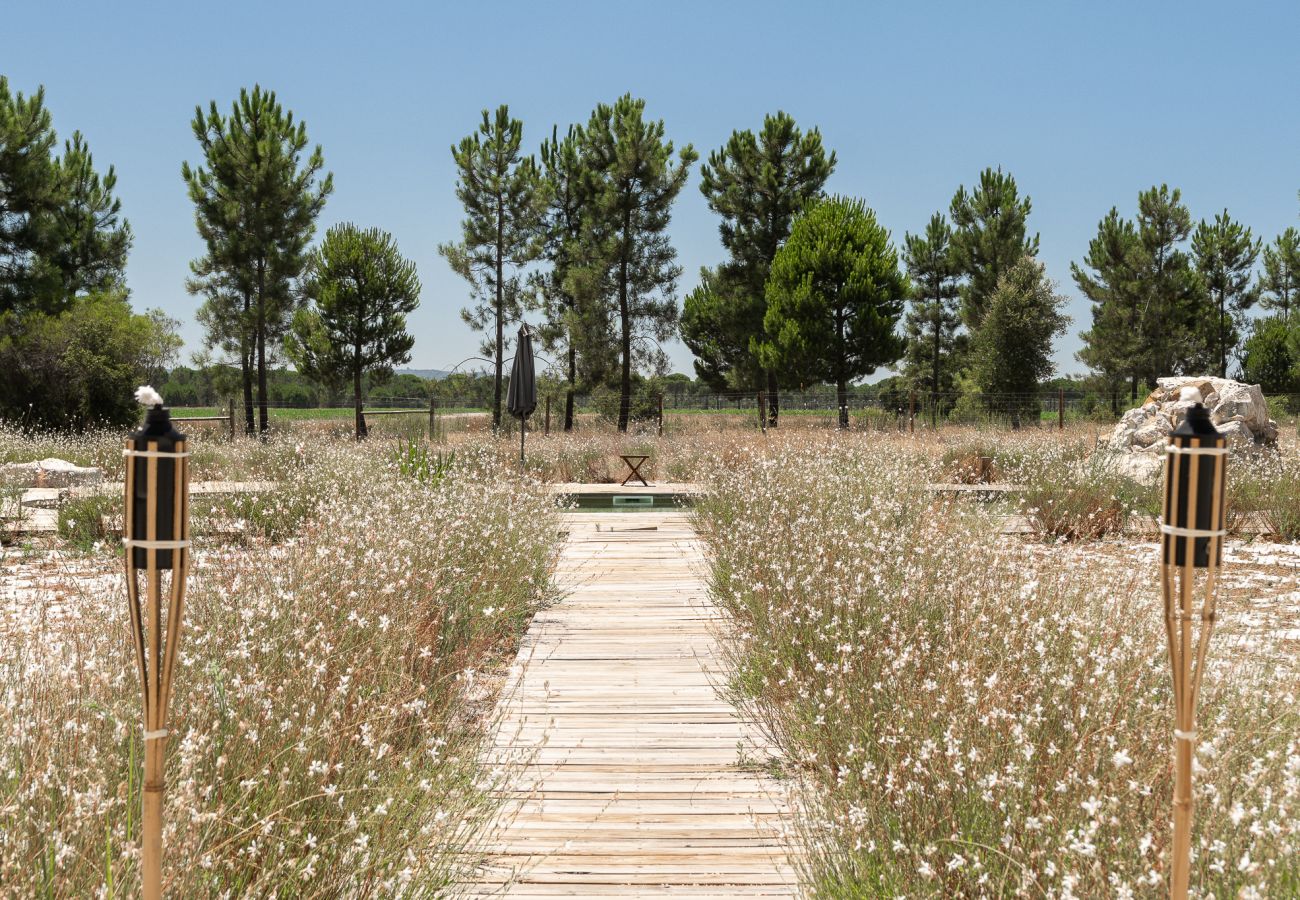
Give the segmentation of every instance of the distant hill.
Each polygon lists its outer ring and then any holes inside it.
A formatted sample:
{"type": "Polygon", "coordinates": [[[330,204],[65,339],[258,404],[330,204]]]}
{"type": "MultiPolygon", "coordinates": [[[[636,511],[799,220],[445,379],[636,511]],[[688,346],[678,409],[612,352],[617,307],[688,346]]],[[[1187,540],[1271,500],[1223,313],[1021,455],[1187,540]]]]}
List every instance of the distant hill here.
{"type": "Polygon", "coordinates": [[[448,376],[449,373],[443,370],[431,369],[423,369],[403,368],[394,370],[396,374],[411,374],[422,378],[434,380],[440,380],[448,376]]]}

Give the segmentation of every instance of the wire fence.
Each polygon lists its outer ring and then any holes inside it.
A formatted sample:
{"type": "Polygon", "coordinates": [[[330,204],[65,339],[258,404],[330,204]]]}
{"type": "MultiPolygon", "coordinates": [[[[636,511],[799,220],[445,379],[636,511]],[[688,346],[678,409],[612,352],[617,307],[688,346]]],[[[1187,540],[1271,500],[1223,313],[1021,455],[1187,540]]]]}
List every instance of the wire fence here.
{"type": "MultiPolygon", "coordinates": [[[[851,392],[841,398],[835,391],[730,392],[726,393],[656,392],[640,388],[631,396],[627,416],[630,429],[668,431],[695,428],[757,428],[845,427],[852,429],[913,431],[971,425],[995,428],[1063,428],[1072,422],[1112,425],[1126,409],[1143,402],[1076,391],[1045,391],[1034,394],[851,392]]],[[[389,416],[412,420],[404,429],[424,428],[435,438],[450,431],[491,429],[492,400],[480,394],[462,396],[384,397],[366,401],[362,406],[367,420],[389,416]]],[[[574,393],[570,412],[568,393],[543,386],[528,429],[535,432],[607,430],[618,426],[621,402],[617,392],[574,393]]],[[[343,400],[326,403],[268,401],[266,405],[272,427],[294,420],[330,420],[342,426],[352,421],[353,402],[343,400]]],[[[243,402],[238,398],[217,406],[179,409],[177,418],[223,423],[232,435],[246,429],[247,418],[243,402]]],[[[1300,410],[1300,396],[1276,396],[1269,401],[1274,418],[1290,424],[1296,420],[1292,410],[1300,410]]],[[[512,433],[517,425],[503,410],[500,427],[512,433]]],[[[256,402],[251,412],[255,429],[261,420],[256,402]]]]}

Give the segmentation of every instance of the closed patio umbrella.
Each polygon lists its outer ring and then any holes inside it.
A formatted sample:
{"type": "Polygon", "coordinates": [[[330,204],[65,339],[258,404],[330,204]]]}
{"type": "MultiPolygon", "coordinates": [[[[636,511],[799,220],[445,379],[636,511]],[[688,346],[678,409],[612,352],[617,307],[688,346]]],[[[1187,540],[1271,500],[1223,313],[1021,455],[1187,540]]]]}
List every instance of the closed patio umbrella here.
{"type": "Polygon", "coordinates": [[[531,332],[526,324],[522,324],[518,330],[516,353],[513,361],[507,395],[507,412],[520,420],[521,440],[520,464],[522,470],[524,466],[524,445],[527,417],[533,413],[537,406],[537,390],[531,332]]]}

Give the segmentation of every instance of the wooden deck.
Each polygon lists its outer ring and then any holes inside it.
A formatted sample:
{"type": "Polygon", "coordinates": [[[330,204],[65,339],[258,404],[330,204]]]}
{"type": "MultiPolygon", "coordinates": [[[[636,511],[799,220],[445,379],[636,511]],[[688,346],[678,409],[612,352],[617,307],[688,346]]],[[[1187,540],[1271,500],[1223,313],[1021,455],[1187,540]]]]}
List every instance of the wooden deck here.
{"type": "Polygon", "coordinates": [[[570,533],[555,575],[565,599],[535,617],[497,711],[501,717],[491,762],[515,765],[506,787],[508,801],[472,895],[522,897],[593,896],[794,897],[796,878],[780,836],[788,815],[781,785],[761,770],[768,753],[754,732],[716,692],[713,684],[724,676],[711,629],[716,612],[707,603],[701,547],[685,515],[679,512],[567,513],[570,533]]]}

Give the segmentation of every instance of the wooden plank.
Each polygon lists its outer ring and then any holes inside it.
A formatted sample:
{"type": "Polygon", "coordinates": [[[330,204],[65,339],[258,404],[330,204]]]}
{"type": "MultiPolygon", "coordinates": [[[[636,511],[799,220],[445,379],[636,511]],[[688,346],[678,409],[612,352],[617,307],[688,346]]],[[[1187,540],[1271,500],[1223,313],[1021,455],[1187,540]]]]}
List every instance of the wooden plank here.
{"type": "Polygon", "coordinates": [[[709,602],[703,578],[708,568],[688,514],[675,512],[566,513],[568,537],[553,578],[564,599],[535,617],[499,701],[496,735],[486,763],[512,773],[494,792],[505,801],[474,885],[465,885],[471,896],[795,896],[797,879],[786,842],[790,813],[783,785],[752,764],[771,755],[761,733],[716,690],[727,678],[714,630],[721,615],[709,602]]]}

